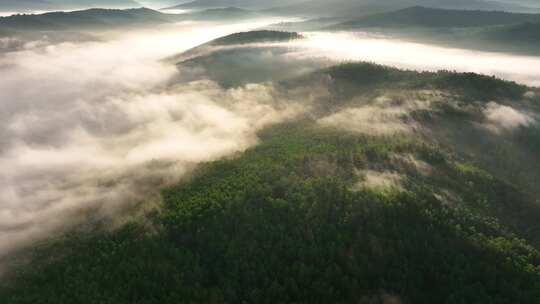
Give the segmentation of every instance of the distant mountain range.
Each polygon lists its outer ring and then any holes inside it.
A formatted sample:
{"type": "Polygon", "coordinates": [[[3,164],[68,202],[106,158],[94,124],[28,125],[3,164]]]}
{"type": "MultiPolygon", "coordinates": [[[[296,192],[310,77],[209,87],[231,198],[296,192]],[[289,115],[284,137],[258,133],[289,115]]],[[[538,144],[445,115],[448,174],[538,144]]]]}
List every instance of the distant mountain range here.
{"type": "Polygon", "coordinates": [[[154,24],[171,22],[175,21],[178,16],[174,15],[165,14],[149,9],[141,8],[139,9],[129,9],[125,10],[113,9],[92,9],[70,12],[56,12],[33,15],[16,15],[8,17],[0,18],[0,28],[6,28],[16,30],[66,30],[64,29],[74,30],[83,28],[123,26],[138,24],[154,24]]]}
{"type": "Polygon", "coordinates": [[[531,23],[527,22],[522,24],[515,25],[497,28],[487,33],[487,37],[490,38],[499,40],[512,41],[515,43],[521,43],[529,41],[533,41],[540,45],[540,23],[531,23]]]}
{"type": "Polygon", "coordinates": [[[414,6],[422,6],[435,8],[473,10],[494,10],[518,12],[530,12],[532,9],[515,4],[480,0],[455,0],[451,1],[441,0],[388,0],[384,1],[370,0],[336,0],[332,1],[320,0],[311,0],[300,3],[292,3],[291,5],[276,7],[269,11],[282,14],[310,16],[338,17],[347,16],[351,17],[391,11],[402,9],[414,6]]]}
{"type": "Polygon", "coordinates": [[[213,40],[210,44],[214,46],[233,45],[256,43],[272,42],[287,41],[295,40],[304,38],[303,36],[295,32],[274,31],[264,30],[257,30],[259,31],[242,32],[233,34],[213,40]]]}
{"type": "Polygon", "coordinates": [[[128,9],[123,10],[117,9],[97,9],[92,9],[70,12],[54,12],[42,14],[33,14],[17,15],[6,17],[0,17],[0,30],[9,31],[41,31],[95,29],[111,29],[117,27],[170,23],[186,20],[209,20],[213,21],[218,20],[244,19],[259,16],[257,13],[237,8],[211,9],[188,14],[167,14],[146,8],[128,9]]]}
{"type": "MultiPolygon", "coordinates": [[[[180,4],[182,2],[181,1],[175,0],[136,0],[137,2],[143,6],[151,8],[161,9],[162,8],[180,4]]],[[[189,2],[187,1],[183,1],[184,2],[189,2]]]]}
{"type": "Polygon", "coordinates": [[[89,8],[132,8],[139,7],[142,5],[134,0],[2,0],[0,3],[0,11],[25,11],[48,10],[74,9],[89,8]]]}
{"type": "Polygon", "coordinates": [[[346,22],[336,26],[338,28],[387,27],[412,27],[472,27],[498,25],[516,24],[526,22],[540,22],[540,14],[532,14],[514,13],[491,11],[476,11],[436,9],[416,6],[393,12],[370,15],[346,22]]]}
{"type": "MultiPolygon", "coordinates": [[[[241,45],[222,47],[222,43],[257,43],[262,39],[288,39],[296,33],[255,32],[233,34],[208,43],[215,46],[213,52],[178,64],[184,72],[177,77],[194,77],[199,82],[170,81],[189,93],[188,121],[199,102],[213,119],[228,119],[228,115],[217,115],[209,103],[220,103],[232,111],[238,107],[245,118],[255,112],[272,115],[274,104],[287,110],[302,108],[302,112],[281,122],[269,123],[257,133],[258,145],[220,160],[201,164],[187,177],[163,189],[155,208],[146,215],[148,204],[141,204],[123,226],[112,230],[107,223],[118,223],[118,217],[93,223],[90,219],[82,224],[94,229],[80,229],[33,244],[12,259],[17,262],[21,256],[32,263],[18,263],[8,284],[0,284],[0,304],[79,304],[112,303],[118,304],[237,303],[538,303],[540,272],[540,130],[540,89],[473,73],[419,72],[357,62],[317,68],[287,51],[241,45]],[[229,89],[207,86],[209,78],[229,89]],[[252,84],[238,87],[233,80],[252,84]]],[[[196,120],[196,131],[206,124],[196,120]]],[[[184,112],[174,112],[180,119],[184,112]]]]}
{"type": "Polygon", "coordinates": [[[193,20],[215,20],[238,19],[246,19],[253,18],[262,16],[259,13],[252,11],[235,7],[227,7],[223,8],[213,8],[191,13],[182,15],[181,18],[193,20]]]}
{"type": "Polygon", "coordinates": [[[267,9],[294,4],[300,4],[305,2],[305,0],[239,0],[196,0],[169,7],[166,9],[195,9],[232,7],[236,7],[250,9],[267,9]]]}
{"type": "Polygon", "coordinates": [[[530,14],[488,11],[477,11],[436,9],[421,7],[413,7],[405,9],[386,13],[375,14],[361,17],[327,27],[325,29],[334,30],[378,32],[412,40],[468,48],[499,51],[506,51],[536,55],[540,54],[540,14],[530,14]]]}

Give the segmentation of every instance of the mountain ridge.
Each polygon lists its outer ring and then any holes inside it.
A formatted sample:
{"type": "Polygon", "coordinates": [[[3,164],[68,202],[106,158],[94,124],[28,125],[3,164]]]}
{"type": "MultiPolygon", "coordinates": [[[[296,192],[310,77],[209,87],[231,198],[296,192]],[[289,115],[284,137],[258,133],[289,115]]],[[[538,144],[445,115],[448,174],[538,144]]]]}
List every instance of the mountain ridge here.
{"type": "MultiPolygon", "coordinates": [[[[236,303],[248,300],[259,303],[295,302],[324,303],[339,301],[346,303],[383,303],[389,299],[395,302],[432,303],[450,299],[463,302],[533,303],[539,296],[540,259],[537,218],[540,208],[496,170],[497,162],[506,158],[503,150],[493,154],[497,159],[487,162],[455,148],[468,141],[443,142],[446,134],[433,128],[437,135],[427,137],[417,134],[365,134],[332,122],[344,112],[348,123],[362,122],[351,109],[367,109],[372,118],[378,116],[369,109],[385,102],[389,108],[421,103],[430,104],[429,108],[419,107],[397,120],[411,125],[415,121],[429,128],[442,124],[463,135],[461,128],[487,135],[490,131],[473,127],[484,120],[481,109],[491,102],[500,102],[508,106],[523,106],[538,112],[537,99],[528,102],[522,98],[531,88],[492,77],[471,73],[437,72],[421,73],[366,63],[348,63],[322,69],[276,86],[291,93],[323,83],[333,96],[313,100],[313,115],[269,127],[259,133],[260,144],[237,156],[205,164],[186,182],[164,189],[162,210],[145,221],[131,223],[116,231],[95,231],[87,235],[63,238],[36,252],[32,266],[18,272],[9,285],[0,289],[0,300],[7,304],[46,303],[94,303],[97,294],[111,303],[175,303],[179,301],[236,303]],[[377,176],[402,176],[388,185],[378,183],[377,176]]],[[[472,133],[470,138],[487,150],[495,151],[488,142],[480,143],[472,133]]],[[[385,124],[393,112],[382,107],[385,124]]],[[[520,167],[537,172],[527,162],[520,167]]],[[[489,153],[475,153],[489,158],[489,153]]]]}
{"type": "Polygon", "coordinates": [[[419,6],[415,6],[396,11],[372,15],[363,17],[337,25],[336,28],[341,26],[346,27],[364,27],[409,26],[432,27],[473,27],[497,25],[504,25],[528,22],[540,22],[540,14],[532,14],[514,13],[498,11],[464,10],[455,10],[430,8],[419,6]]]}
{"type": "Polygon", "coordinates": [[[107,9],[97,8],[66,12],[52,12],[40,14],[18,14],[10,16],[0,17],[0,29],[8,31],[29,31],[33,30],[42,31],[46,30],[53,31],[87,29],[101,29],[131,26],[139,26],[171,23],[188,20],[205,21],[239,19],[247,19],[260,16],[257,13],[238,8],[229,7],[225,8],[209,9],[197,12],[182,14],[169,14],[147,8],[123,9],[107,9]]]}

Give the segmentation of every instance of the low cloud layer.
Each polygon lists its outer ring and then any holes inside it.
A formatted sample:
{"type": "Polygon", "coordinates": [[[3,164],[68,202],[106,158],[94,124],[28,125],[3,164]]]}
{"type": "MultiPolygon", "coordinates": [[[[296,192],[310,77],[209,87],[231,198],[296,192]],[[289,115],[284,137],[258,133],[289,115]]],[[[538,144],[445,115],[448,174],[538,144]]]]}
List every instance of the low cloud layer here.
{"type": "Polygon", "coordinates": [[[453,70],[463,72],[473,72],[491,75],[533,86],[540,86],[540,57],[528,56],[500,53],[469,50],[436,46],[377,36],[367,33],[336,33],[321,32],[317,33],[305,33],[308,39],[292,43],[298,47],[296,55],[303,58],[321,57],[339,61],[358,60],[378,63],[407,69],[436,71],[437,70],[453,70]]]}
{"type": "Polygon", "coordinates": [[[196,28],[188,25],[183,32],[135,33],[107,42],[65,43],[10,53],[0,58],[0,168],[0,260],[14,250],[87,219],[117,214],[130,205],[157,191],[161,186],[176,181],[200,162],[209,161],[247,149],[257,142],[256,132],[266,125],[294,117],[304,109],[282,95],[270,84],[254,84],[226,90],[209,80],[172,84],[168,81],[177,74],[190,71],[178,71],[174,65],[163,63],[159,59],[222,35],[259,23],[196,28]]]}
{"type": "MultiPolygon", "coordinates": [[[[226,34],[261,27],[276,20],[262,20],[247,23],[223,25],[204,25],[189,23],[104,37],[99,41],[29,45],[21,41],[1,40],[0,46],[17,50],[0,56],[0,222],[0,260],[23,246],[88,219],[118,214],[168,183],[176,182],[200,163],[243,151],[257,143],[256,132],[269,124],[293,118],[307,110],[304,104],[328,92],[318,92],[318,88],[301,88],[285,93],[265,81],[225,90],[207,77],[184,77],[198,72],[160,60],[226,34]]],[[[305,41],[271,45],[275,47],[287,46],[286,51],[276,53],[264,52],[258,55],[265,62],[274,63],[268,75],[280,72],[287,74],[287,69],[279,68],[290,60],[309,64],[310,69],[332,62],[355,59],[418,68],[445,68],[439,64],[447,57],[457,62],[467,55],[461,51],[450,51],[441,57],[434,56],[440,49],[424,46],[412,46],[398,42],[365,40],[354,38],[348,42],[338,34],[313,34],[305,41]],[[398,57],[387,57],[399,47],[403,48],[398,57]]],[[[413,111],[429,108],[436,96],[427,91],[428,97],[386,95],[339,111],[321,119],[321,124],[367,134],[381,135],[413,132],[417,126],[411,116],[413,111]]],[[[486,109],[486,119],[499,128],[512,128],[530,123],[530,117],[511,108],[494,104],[486,109]]],[[[540,63],[529,58],[517,65],[507,65],[507,74],[540,81],[532,67],[540,63]],[[522,65],[529,64],[527,71],[522,65]]],[[[464,70],[486,71],[489,62],[469,55],[461,64],[464,70]]],[[[389,177],[370,174],[372,183],[389,177]]]]}
{"type": "Polygon", "coordinates": [[[301,34],[307,38],[286,42],[245,45],[245,47],[270,47],[286,49],[286,56],[291,59],[308,62],[333,63],[356,61],[373,62],[379,64],[420,71],[432,71],[447,70],[461,72],[472,72],[481,74],[492,75],[508,80],[531,86],[540,86],[540,57],[462,49],[438,46],[412,42],[365,33],[306,32],[301,34]]]}
{"type": "Polygon", "coordinates": [[[421,127],[411,116],[412,112],[418,110],[429,109],[432,102],[441,98],[436,92],[427,92],[413,94],[404,92],[396,92],[383,95],[368,101],[359,101],[353,102],[361,106],[349,107],[341,110],[319,120],[319,123],[324,126],[338,128],[362,134],[371,135],[383,135],[404,134],[413,132],[421,127]]]}
{"type": "Polygon", "coordinates": [[[355,186],[354,184],[353,190],[361,190],[365,188],[392,189],[397,189],[402,187],[401,185],[403,177],[396,172],[392,172],[386,171],[382,172],[371,170],[365,170],[363,171],[357,172],[361,179],[355,186]]]}
{"type": "Polygon", "coordinates": [[[487,127],[491,130],[495,132],[500,132],[505,130],[510,131],[520,127],[526,127],[536,122],[532,115],[517,110],[511,107],[503,105],[494,102],[490,102],[484,110],[484,115],[487,121],[487,127]]]}

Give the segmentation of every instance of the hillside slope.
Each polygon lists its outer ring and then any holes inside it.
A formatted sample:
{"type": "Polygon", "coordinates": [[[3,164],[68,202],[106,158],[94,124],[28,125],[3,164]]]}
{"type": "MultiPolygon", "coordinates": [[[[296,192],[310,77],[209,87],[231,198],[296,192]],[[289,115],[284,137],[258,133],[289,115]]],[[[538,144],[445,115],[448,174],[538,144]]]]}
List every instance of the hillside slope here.
{"type": "Polygon", "coordinates": [[[92,9],[70,12],[57,12],[34,15],[17,15],[6,17],[0,17],[0,28],[16,30],[74,30],[86,28],[105,28],[119,26],[129,26],[145,24],[155,24],[173,22],[179,18],[174,15],[169,15],[145,8],[138,9],[129,9],[125,10],[113,9],[92,9]]]}
{"type": "MultiPolygon", "coordinates": [[[[283,97],[280,101],[305,110],[304,114],[290,121],[270,126],[260,132],[258,145],[234,157],[204,164],[185,182],[163,189],[160,209],[117,230],[99,229],[69,234],[33,250],[31,264],[20,268],[0,290],[0,301],[7,304],[34,303],[374,303],[535,303],[540,296],[540,191],[535,183],[540,177],[540,99],[539,90],[488,76],[444,71],[420,73],[365,63],[347,63],[272,82],[265,94],[283,97]]],[[[231,70],[239,63],[217,56],[203,68],[231,70]]],[[[264,69],[268,52],[254,52],[249,60],[260,60],[251,67],[264,69]]],[[[237,94],[234,86],[228,92],[237,94]]],[[[194,70],[198,61],[192,60],[194,70]]]]}
{"type": "Polygon", "coordinates": [[[221,38],[216,39],[209,44],[212,45],[217,46],[253,43],[270,42],[290,41],[303,38],[303,36],[297,33],[293,32],[267,31],[269,30],[258,30],[260,31],[255,31],[235,33],[221,38]]]}
{"type": "Polygon", "coordinates": [[[487,51],[508,52],[532,55],[540,55],[540,41],[538,37],[540,25],[540,14],[525,14],[491,11],[475,11],[436,9],[421,7],[411,7],[406,9],[390,12],[366,16],[324,27],[328,30],[339,31],[365,31],[388,35],[408,40],[454,47],[475,49],[487,51]]]}
{"type": "Polygon", "coordinates": [[[257,13],[237,8],[230,7],[219,9],[209,9],[197,12],[182,14],[168,14],[146,8],[130,9],[102,9],[98,8],[69,12],[56,12],[40,14],[23,14],[4,17],[0,17],[0,30],[23,31],[69,31],[89,29],[112,29],[120,27],[125,27],[144,26],[171,23],[182,21],[224,21],[248,19],[259,17],[257,13]]]}
{"type": "Polygon", "coordinates": [[[370,0],[336,0],[331,2],[323,0],[311,0],[293,4],[276,7],[270,10],[275,13],[305,16],[330,17],[354,17],[363,16],[371,14],[388,12],[408,8],[406,7],[420,6],[445,9],[478,10],[492,10],[522,12],[534,12],[539,10],[494,1],[472,0],[455,0],[451,1],[441,0],[388,0],[384,1],[370,0]]]}
{"type": "Polygon", "coordinates": [[[527,22],[540,22],[540,15],[536,14],[522,14],[492,11],[474,11],[454,10],[438,9],[416,6],[397,11],[386,13],[367,16],[338,25],[337,27],[350,28],[373,27],[457,27],[461,28],[470,27],[516,24],[527,22]]]}

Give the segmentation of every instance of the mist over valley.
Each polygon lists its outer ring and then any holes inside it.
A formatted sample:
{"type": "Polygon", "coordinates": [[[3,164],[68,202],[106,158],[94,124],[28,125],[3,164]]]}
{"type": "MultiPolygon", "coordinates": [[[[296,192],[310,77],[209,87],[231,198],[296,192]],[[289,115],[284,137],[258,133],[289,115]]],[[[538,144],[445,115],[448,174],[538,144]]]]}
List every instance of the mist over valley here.
{"type": "Polygon", "coordinates": [[[533,1],[373,1],[369,0],[311,1],[244,1],[240,0],[156,1],[26,1],[0,2],[0,120],[0,303],[533,303],[540,295],[540,166],[540,50],[537,37],[540,15],[533,1]]]}

